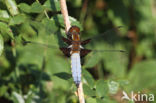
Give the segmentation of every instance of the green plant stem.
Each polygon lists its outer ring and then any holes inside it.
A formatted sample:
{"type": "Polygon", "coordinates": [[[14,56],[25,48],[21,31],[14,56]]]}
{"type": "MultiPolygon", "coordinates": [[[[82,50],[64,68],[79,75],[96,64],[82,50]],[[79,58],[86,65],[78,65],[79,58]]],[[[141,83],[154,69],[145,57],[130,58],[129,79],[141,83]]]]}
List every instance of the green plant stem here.
{"type": "MultiPolygon", "coordinates": [[[[44,13],[47,18],[50,19],[50,16],[49,18],[48,14],[46,10],[44,10],[44,13]]],[[[36,0],[36,2],[40,3],[39,0],[36,0]]]]}

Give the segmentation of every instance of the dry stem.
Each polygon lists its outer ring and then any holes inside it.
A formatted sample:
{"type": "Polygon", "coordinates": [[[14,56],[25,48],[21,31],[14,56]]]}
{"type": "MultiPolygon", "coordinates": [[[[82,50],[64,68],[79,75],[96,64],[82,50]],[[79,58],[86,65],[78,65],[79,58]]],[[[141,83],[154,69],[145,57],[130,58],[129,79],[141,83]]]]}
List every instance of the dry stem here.
{"type": "Polygon", "coordinates": [[[60,0],[61,10],[62,15],[63,15],[65,27],[66,33],[67,33],[70,27],[71,27],[69,19],[68,14],[66,3],[66,0],[60,0]]]}
{"type": "MultiPolygon", "coordinates": [[[[65,27],[66,33],[67,33],[70,27],[71,27],[69,19],[68,14],[66,3],[66,0],[60,0],[61,10],[62,15],[63,15],[65,27]]],[[[85,103],[84,95],[83,90],[83,88],[82,81],[77,89],[78,96],[79,98],[79,102],[81,103],[85,103]]]]}
{"type": "Polygon", "coordinates": [[[83,88],[82,81],[77,89],[77,91],[80,103],[85,103],[84,95],[83,90],[83,88]]]}

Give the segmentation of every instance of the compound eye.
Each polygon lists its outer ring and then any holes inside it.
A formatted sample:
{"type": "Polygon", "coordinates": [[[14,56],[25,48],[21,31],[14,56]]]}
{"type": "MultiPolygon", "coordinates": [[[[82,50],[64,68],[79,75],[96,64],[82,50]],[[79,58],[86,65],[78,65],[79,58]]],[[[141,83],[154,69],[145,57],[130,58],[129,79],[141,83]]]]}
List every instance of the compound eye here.
{"type": "Polygon", "coordinates": [[[69,30],[68,33],[74,33],[79,34],[80,30],[80,28],[76,26],[72,26],[69,30]]]}

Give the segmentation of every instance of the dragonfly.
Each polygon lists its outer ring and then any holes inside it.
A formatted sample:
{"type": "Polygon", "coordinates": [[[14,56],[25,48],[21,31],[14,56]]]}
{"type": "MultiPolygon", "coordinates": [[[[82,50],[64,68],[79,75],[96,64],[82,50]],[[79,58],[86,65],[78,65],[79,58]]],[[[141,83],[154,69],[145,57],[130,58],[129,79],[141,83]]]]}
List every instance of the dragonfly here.
{"type": "MultiPolygon", "coordinates": [[[[62,47],[58,48],[63,52],[63,54],[66,56],[71,58],[71,69],[73,80],[77,87],[79,87],[79,85],[81,81],[81,75],[82,77],[81,73],[82,71],[81,62],[81,58],[84,57],[92,51],[93,50],[87,49],[86,49],[82,46],[84,46],[90,42],[91,40],[92,39],[81,40],[80,37],[80,28],[77,26],[71,26],[68,32],[67,33],[67,38],[63,37],[62,36],[62,40],[67,44],[67,47],[62,47]]],[[[123,50],[105,50],[107,51],[122,52],[126,52],[123,50]]],[[[34,42],[28,41],[24,41],[25,44],[30,43],[36,43],[34,42]]]]}

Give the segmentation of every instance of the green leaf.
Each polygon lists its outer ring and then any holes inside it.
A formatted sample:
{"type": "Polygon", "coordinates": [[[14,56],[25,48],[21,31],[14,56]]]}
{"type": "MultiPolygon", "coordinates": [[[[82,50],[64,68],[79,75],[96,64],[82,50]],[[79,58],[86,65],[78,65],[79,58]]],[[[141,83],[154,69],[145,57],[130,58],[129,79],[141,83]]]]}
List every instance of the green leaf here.
{"type": "Polygon", "coordinates": [[[10,16],[9,15],[7,11],[5,10],[0,10],[0,20],[8,22],[6,21],[8,21],[10,16]]]}
{"type": "Polygon", "coordinates": [[[53,19],[49,19],[45,18],[40,22],[33,21],[29,23],[31,24],[34,29],[35,27],[35,31],[36,29],[39,34],[39,36],[41,36],[53,34],[57,32],[58,30],[58,26],[57,26],[55,21],[53,19]]]}
{"type": "MultiPolygon", "coordinates": [[[[107,71],[111,72],[114,76],[120,78],[125,76],[127,66],[128,62],[128,55],[126,53],[118,52],[104,52],[100,54],[103,60],[103,62],[107,71]]],[[[109,45],[111,44],[102,43],[97,46],[101,47],[101,49],[108,50],[124,50],[121,44],[117,43],[113,46],[109,45]]]]}
{"type": "Polygon", "coordinates": [[[50,20],[46,18],[42,20],[43,25],[44,25],[46,35],[47,34],[51,34],[55,33],[58,29],[58,27],[53,19],[50,19],[50,20]]]}
{"type": "Polygon", "coordinates": [[[53,74],[56,76],[62,79],[67,80],[73,77],[72,76],[72,75],[68,73],[64,72],[60,72],[60,73],[53,74]]]}
{"type": "MultiPolygon", "coordinates": [[[[71,82],[69,85],[69,80],[65,80],[66,78],[63,79],[58,76],[55,75],[62,72],[66,73],[71,74],[70,68],[70,64],[68,60],[69,59],[64,58],[62,53],[59,51],[58,42],[58,35],[49,35],[43,34],[43,36],[40,36],[40,33],[36,38],[32,38],[32,41],[38,42],[46,44],[54,45],[56,48],[46,48],[48,47],[44,46],[32,44],[27,45],[21,48],[20,46],[18,49],[20,56],[19,61],[18,59],[18,64],[33,64],[39,68],[40,66],[41,68],[42,59],[45,55],[46,61],[45,65],[46,63],[45,69],[50,76],[51,74],[52,81],[54,85],[53,84],[53,88],[58,88],[69,89],[69,86],[71,86],[71,82]],[[52,61],[57,61],[55,62],[50,62],[52,61]],[[57,46],[58,48],[57,50],[57,46]],[[53,68],[55,69],[52,69],[53,68]]],[[[43,25],[40,26],[43,28],[43,25]]],[[[45,33],[44,31],[43,33],[45,33]]],[[[72,82],[73,84],[73,81],[72,82]]]]}
{"type": "Polygon", "coordinates": [[[43,12],[44,8],[43,7],[40,3],[36,2],[34,2],[31,6],[31,10],[29,10],[33,13],[39,13],[43,12]]]}
{"type": "Polygon", "coordinates": [[[90,87],[85,84],[83,84],[83,88],[84,92],[85,95],[90,96],[92,97],[93,95],[93,97],[96,96],[95,91],[90,88],[90,87]]]}
{"type": "Polygon", "coordinates": [[[118,80],[118,84],[119,83],[121,87],[125,87],[125,86],[129,85],[129,80],[124,80],[120,79],[122,80],[118,80]]]}
{"type": "Polygon", "coordinates": [[[73,7],[78,8],[82,6],[83,4],[82,5],[82,0],[73,0],[72,5],[73,7]]]}
{"type": "MultiPolygon", "coordinates": [[[[52,19],[53,19],[57,22],[56,23],[63,27],[65,27],[64,24],[64,20],[62,14],[58,14],[57,16],[53,16],[52,19]]],[[[74,18],[70,16],[69,15],[69,20],[70,20],[72,27],[73,25],[77,26],[82,30],[83,29],[82,26],[79,21],[78,21],[74,18]]]]}
{"type": "Polygon", "coordinates": [[[21,10],[27,13],[30,13],[31,9],[31,6],[27,5],[29,4],[24,3],[20,3],[18,6],[21,10]]]}
{"type": "Polygon", "coordinates": [[[0,57],[4,48],[4,44],[3,37],[1,35],[0,33],[0,57]]]}
{"type": "Polygon", "coordinates": [[[154,31],[155,33],[154,28],[155,23],[154,22],[153,23],[154,19],[153,13],[151,9],[153,3],[151,2],[153,1],[147,0],[142,0],[142,2],[137,2],[139,1],[134,2],[134,5],[137,5],[133,7],[137,8],[136,9],[136,11],[140,16],[141,14],[141,19],[138,19],[136,16],[137,21],[136,22],[137,26],[135,27],[137,27],[137,31],[138,31],[140,35],[149,35],[147,36],[152,35],[154,36],[154,32],[153,34],[154,31]]]}
{"type": "Polygon", "coordinates": [[[84,69],[82,72],[82,74],[85,80],[91,88],[93,88],[95,84],[95,82],[92,76],[88,71],[84,69]]]}
{"type": "Polygon", "coordinates": [[[43,6],[47,9],[53,11],[60,11],[60,1],[58,0],[46,0],[46,1],[43,6]]]}
{"type": "Polygon", "coordinates": [[[0,10],[0,17],[5,18],[9,18],[9,15],[7,11],[5,10],[0,10]]]}
{"type": "Polygon", "coordinates": [[[43,30],[46,29],[42,27],[44,26],[41,22],[35,21],[31,21],[30,24],[36,31],[37,29],[37,31],[39,34],[45,31],[43,30]]]}
{"type": "Polygon", "coordinates": [[[81,31],[82,30],[83,30],[81,23],[75,18],[70,16],[69,16],[69,20],[70,20],[72,27],[74,25],[79,27],[81,31]]]}
{"type": "Polygon", "coordinates": [[[9,35],[13,40],[14,38],[12,31],[8,25],[2,22],[0,22],[0,30],[2,34],[6,34],[9,35]]]}
{"type": "Polygon", "coordinates": [[[99,97],[104,97],[108,95],[108,92],[109,90],[107,82],[106,82],[103,80],[98,80],[96,84],[96,92],[99,97]]]}
{"type": "Polygon", "coordinates": [[[106,98],[102,99],[96,98],[97,103],[115,103],[117,102],[110,99],[111,98],[106,98]]]}
{"type": "Polygon", "coordinates": [[[38,2],[34,2],[31,6],[25,3],[21,3],[18,5],[21,10],[27,13],[40,13],[44,11],[44,7],[39,3],[38,2]]]}
{"type": "Polygon", "coordinates": [[[154,54],[153,52],[154,52],[152,45],[153,45],[151,41],[153,40],[149,39],[145,38],[147,39],[142,40],[137,46],[136,50],[138,55],[140,56],[144,55],[148,58],[152,58],[154,54]]]}
{"type": "Polygon", "coordinates": [[[114,94],[116,94],[119,88],[119,83],[114,81],[109,81],[108,84],[109,89],[109,93],[114,94]]]}
{"type": "Polygon", "coordinates": [[[34,36],[38,33],[34,30],[34,29],[30,24],[30,22],[25,22],[24,24],[23,22],[21,26],[20,24],[20,29],[19,30],[23,37],[24,36],[24,37],[27,36],[25,37],[34,36]],[[23,35],[23,34],[24,34],[25,35],[23,35]]]}
{"type": "Polygon", "coordinates": [[[0,88],[0,92],[1,90],[0,95],[0,96],[4,96],[8,89],[9,88],[5,85],[2,85],[0,88]]]}
{"type": "Polygon", "coordinates": [[[19,12],[15,1],[13,0],[4,0],[5,3],[8,9],[11,14],[12,16],[13,14],[13,16],[18,14],[19,12]]]}
{"type": "MultiPolygon", "coordinates": [[[[110,1],[109,3],[108,1],[109,7],[109,8],[106,14],[108,15],[109,20],[111,20],[113,24],[115,24],[117,26],[121,26],[121,25],[125,27],[127,29],[128,29],[127,26],[129,24],[130,20],[128,12],[128,8],[126,4],[125,6],[123,3],[123,1],[110,1]]],[[[123,31],[126,32],[122,34],[126,34],[127,31],[123,31]]]]}
{"type": "Polygon", "coordinates": [[[101,59],[100,55],[98,54],[100,53],[96,53],[94,52],[92,53],[88,55],[87,54],[86,61],[86,62],[83,67],[86,68],[90,68],[95,66],[101,59]]]}
{"type": "Polygon", "coordinates": [[[135,102],[131,100],[127,103],[135,103],[135,102]]]}
{"type": "Polygon", "coordinates": [[[14,92],[12,93],[13,97],[13,101],[16,103],[25,103],[25,101],[23,97],[19,94],[16,92],[14,92]]]}
{"type": "Polygon", "coordinates": [[[57,61],[55,62],[48,62],[46,66],[46,69],[48,73],[52,75],[52,78],[54,85],[55,83],[54,88],[59,88],[57,87],[65,89],[69,89],[69,87],[73,84],[71,84],[72,83],[74,83],[72,80],[72,82],[69,81],[71,81],[70,77],[69,79],[69,74],[71,74],[69,61],[68,62],[67,58],[64,58],[59,56],[61,52],[57,50],[56,54],[55,52],[54,54],[54,50],[49,50],[47,53],[47,61],[57,61]],[[67,74],[68,74],[64,79],[57,76],[55,75],[58,74],[62,73],[63,72],[67,74]],[[54,68],[56,69],[51,69],[54,68]],[[69,83],[70,82],[70,83],[70,85],[69,83]]]}
{"type": "Polygon", "coordinates": [[[22,14],[18,15],[17,15],[10,19],[9,25],[12,25],[10,26],[20,24],[25,22],[26,20],[26,16],[22,14]]]}
{"type": "Polygon", "coordinates": [[[131,87],[132,90],[141,90],[145,88],[150,88],[155,87],[156,81],[156,79],[154,79],[156,75],[156,71],[155,66],[156,68],[156,62],[155,62],[156,60],[145,60],[147,61],[143,61],[134,65],[134,66],[131,70],[128,76],[129,79],[131,84],[133,84],[131,87]]]}
{"type": "Polygon", "coordinates": [[[88,97],[90,98],[86,98],[86,102],[89,103],[99,103],[95,101],[97,100],[94,98],[88,97]]]}

